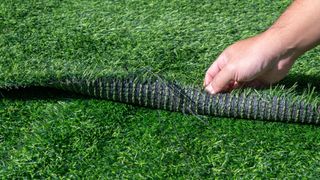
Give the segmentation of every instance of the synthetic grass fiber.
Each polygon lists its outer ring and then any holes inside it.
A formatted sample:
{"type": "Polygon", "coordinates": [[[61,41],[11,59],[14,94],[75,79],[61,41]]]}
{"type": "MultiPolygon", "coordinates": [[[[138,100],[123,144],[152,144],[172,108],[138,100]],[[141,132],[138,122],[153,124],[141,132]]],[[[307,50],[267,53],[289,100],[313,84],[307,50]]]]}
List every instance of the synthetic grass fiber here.
{"type": "MultiPolygon", "coordinates": [[[[278,123],[210,117],[201,117],[138,107],[107,101],[100,100],[45,88],[13,90],[9,96],[0,100],[0,177],[5,178],[41,178],[46,177],[57,178],[98,177],[119,178],[178,178],[241,177],[245,178],[264,177],[312,178],[320,176],[320,130],[318,126],[278,123]]],[[[0,4],[0,87],[25,86],[37,85],[47,81],[52,77],[60,77],[68,75],[79,75],[89,77],[98,77],[112,75],[127,75],[147,67],[166,79],[200,87],[205,72],[216,56],[226,47],[236,41],[256,34],[268,28],[288,5],[291,1],[238,1],[234,0],[220,1],[155,1],[151,0],[129,1],[91,1],[17,0],[13,1],[3,0],[0,4]]],[[[287,94],[319,102],[320,58],[319,47],[302,56],[297,62],[288,76],[276,87],[258,93],[287,94]]]]}

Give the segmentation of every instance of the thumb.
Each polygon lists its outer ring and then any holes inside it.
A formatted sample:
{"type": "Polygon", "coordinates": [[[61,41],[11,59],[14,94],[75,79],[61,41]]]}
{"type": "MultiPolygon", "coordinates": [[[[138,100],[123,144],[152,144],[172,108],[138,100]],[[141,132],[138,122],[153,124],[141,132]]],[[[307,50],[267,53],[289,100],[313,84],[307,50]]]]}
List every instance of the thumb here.
{"type": "Polygon", "coordinates": [[[226,66],[218,73],[216,75],[212,81],[211,82],[211,83],[206,86],[205,90],[212,94],[215,94],[227,89],[228,86],[230,82],[234,81],[234,71],[231,69],[234,69],[227,66],[226,66]]]}

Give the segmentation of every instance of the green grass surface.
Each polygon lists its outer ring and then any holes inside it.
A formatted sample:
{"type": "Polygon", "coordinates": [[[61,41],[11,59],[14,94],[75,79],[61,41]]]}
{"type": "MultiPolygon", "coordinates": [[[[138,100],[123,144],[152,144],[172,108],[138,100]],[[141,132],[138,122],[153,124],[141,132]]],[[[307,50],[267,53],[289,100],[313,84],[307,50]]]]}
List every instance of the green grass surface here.
{"type": "MultiPolygon", "coordinates": [[[[20,177],[86,177],[149,178],[184,177],[205,178],[218,176],[225,177],[278,177],[283,178],[320,177],[320,128],[309,125],[288,124],[209,117],[197,117],[157,110],[142,108],[116,103],[70,95],[56,94],[43,97],[4,98],[0,99],[0,176],[9,178],[20,177]]],[[[267,1],[263,0],[240,2],[236,0],[220,1],[160,1],[150,0],[128,1],[97,1],[19,0],[12,1],[4,0],[0,2],[0,87],[15,85],[28,85],[40,83],[53,76],[72,75],[86,75],[95,76],[130,73],[146,67],[168,79],[174,79],[183,83],[201,85],[205,70],[220,52],[235,41],[254,35],[266,29],[288,5],[291,1],[267,1]]],[[[282,84],[287,85],[283,92],[297,82],[297,88],[294,93],[298,95],[308,88],[308,83],[316,87],[314,98],[319,97],[320,61],[319,47],[302,56],[282,84]]]]}

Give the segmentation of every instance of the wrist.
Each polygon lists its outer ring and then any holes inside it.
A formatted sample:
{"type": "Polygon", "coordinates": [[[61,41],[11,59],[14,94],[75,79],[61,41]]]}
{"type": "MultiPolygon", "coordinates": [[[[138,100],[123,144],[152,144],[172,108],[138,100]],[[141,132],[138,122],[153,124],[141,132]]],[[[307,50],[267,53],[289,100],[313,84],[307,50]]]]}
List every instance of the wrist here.
{"type": "Polygon", "coordinates": [[[279,59],[289,58],[294,60],[306,51],[306,49],[301,46],[300,45],[299,40],[290,35],[290,33],[285,33],[282,29],[278,28],[271,27],[266,31],[262,33],[262,40],[268,42],[268,46],[266,48],[270,49],[270,53],[272,54],[275,59],[279,59]]]}

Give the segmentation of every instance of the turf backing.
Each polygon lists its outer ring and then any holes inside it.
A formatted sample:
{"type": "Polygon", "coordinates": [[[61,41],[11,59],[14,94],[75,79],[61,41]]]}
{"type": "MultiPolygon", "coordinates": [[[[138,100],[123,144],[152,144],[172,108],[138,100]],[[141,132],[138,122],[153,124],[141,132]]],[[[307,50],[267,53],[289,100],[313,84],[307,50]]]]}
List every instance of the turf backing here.
{"type": "MultiPolygon", "coordinates": [[[[4,178],[76,177],[143,178],[186,178],[191,176],[195,178],[222,177],[267,178],[276,177],[285,178],[319,177],[320,173],[320,135],[320,129],[314,126],[209,117],[195,117],[181,114],[135,107],[127,105],[56,92],[49,92],[43,96],[25,95],[0,99],[0,175],[4,178]]],[[[146,67],[168,79],[174,79],[180,82],[200,86],[206,69],[224,48],[236,41],[256,34],[268,28],[287,6],[291,1],[268,1],[264,0],[240,2],[236,0],[218,1],[193,1],[189,0],[171,1],[145,0],[133,1],[96,1],[30,0],[0,1],[0,87],[15,85],[28,85],[40,83],[53,76],[74,75],[99,76],[103,75],[132,73],[146,67]]],[[[287,91],[295,82],[297,86],[293,93],[300,95],[308,88],[308,83],[316,87],[313,97],[319,100],[320,58],[319,47],[302,56],[293,68],[289,75],[281,84],[287,86],[275,92],[287,91]]]]}

